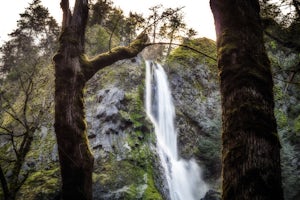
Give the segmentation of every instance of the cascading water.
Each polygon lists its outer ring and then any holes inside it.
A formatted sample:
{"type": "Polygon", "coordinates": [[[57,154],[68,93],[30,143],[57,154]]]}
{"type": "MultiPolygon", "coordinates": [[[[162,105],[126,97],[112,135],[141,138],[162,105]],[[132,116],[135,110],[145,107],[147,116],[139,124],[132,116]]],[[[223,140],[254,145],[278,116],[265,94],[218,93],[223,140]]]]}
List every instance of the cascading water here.
{"type": "Polygon", "coordinates": [[[157,139],[157,148],[163,168],[164,168],[166,177],[168,184],[171,200],[199,200],[204,197],[205,193],[208,191],[208,187],[202,179],[201,176],[201,170],[194,159],[186,160],[179,158],[177,152],[177,136],[174,125],[175,113],[167,78],[166,74],[162,66],[151,61],[146,61],[146,112],[154,125],[157,139]]]}

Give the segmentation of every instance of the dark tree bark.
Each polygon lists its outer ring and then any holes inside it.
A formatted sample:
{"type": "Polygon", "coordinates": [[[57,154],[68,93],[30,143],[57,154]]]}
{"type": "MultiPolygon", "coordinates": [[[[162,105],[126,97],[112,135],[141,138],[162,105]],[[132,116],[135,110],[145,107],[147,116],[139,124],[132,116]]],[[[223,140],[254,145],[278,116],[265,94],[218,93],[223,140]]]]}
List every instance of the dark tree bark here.
{"type": "Polygon", "coordinates": [[[9,198],[9,190],[8,185],[6,179],[6,178],[2,169],[1,164],[0,166],[0,179],[3,192],[4,198],[6,200],[9,198]]]}
{"type": "Polygon", "coordinates": [[[278,200],[283,199],[283,194],[281,184],[280,151],[280,145],[277,133],[277,126],[274,114],[273,83],[269,61],[264,48],[263,35],[259,13],[260,9],[258,0],[246,0],[242,1],[230,0],[210,0],[211,6],[214,15],[217,37],[218,65],[220,76],[220,83],[222,103],[222,143],[223,147],[222,152],[222,161],[223,191],[222,198],[225,200],[239,200],[243,199],[252,200],[278,200]]]}
{"type": "Polygon", "coordinates": [[[83,97],[83,90],[87,81],[99,70],[119,60],[136,56],[143,49],[148,38],[146,34],[142,34],[127,47],[120,47],[112,49],[110,52],[99,55],[91,60],[87,59],[84,55],[84,37],[88,14],[88,0],[76,0],[73,13],[70,12],[68,0],[61,0],[61,7],[63,11],[63,18],[61,35],[59,40],[60,44],[59,50],[53,59],[55,64],[55,130],[57,139],[62,180],[62,199],[68,200],[71,199],[75,200],[92,199],[92,177],[93,163],[94,159],[89,147],[86,131],[86,127],[83,97]]]}

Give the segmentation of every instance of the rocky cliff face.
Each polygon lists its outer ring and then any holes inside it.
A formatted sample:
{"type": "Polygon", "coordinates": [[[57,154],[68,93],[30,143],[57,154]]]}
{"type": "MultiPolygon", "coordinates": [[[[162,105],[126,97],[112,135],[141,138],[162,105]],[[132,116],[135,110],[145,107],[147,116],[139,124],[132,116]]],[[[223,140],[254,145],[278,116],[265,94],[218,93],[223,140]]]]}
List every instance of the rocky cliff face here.
{"type": "MultiPolygon", "coordinates": [[[[96,159],[95,164],[95,174],[94,195],[96,199],[168,199],[168,188],[166,188],[165,178],[162,173],[155,147],[155,136],[153,127],[147,118],[144,108],[144,91],[145,65],[143,60],[138,58],[133,60],[120,62],[113,66],[107,68],[99,73],[91,80],[87,89],[86,101],[87,107],[87,121],[89,125],[89,133],[90,143],[96,159]]],[[[183,158],[195,158],[200,165],[204,167],[204,174],[206,181],[210,183],[213,189],[219,189],[220,165],[220,101],[215,65],[202,64],[198,61],[184,65],[176,63],[176,51],[172,59],[168,61],[165,67],[168,73],[171,88],[176,109],[176,125],[179,138],[179,151],[183,158]]],[[[214,45],[212,41],[202,40],[214,45]]]]}
{"type": "Polygon", "coordinates": [[[89,132],[90,144],[93,150],[95,158],[94,183],[94,199],[162,199],[162,194],[164,194],[164,189],[158,180],[164,180],[156,178],[159,171],[154,164],[157,160],[157,156],[155,150],[155,136],[152,125],[148,120],[144,108],[144,65],[139,58],[133,60],[129,60],[117,63],[113,66],[107,68],[99,73],[91,80],[87,89],[87,121],[89,125],[89,132]]]}
{"type": "MultiPolygon", "coordinates": [[[[179,146],[179,150],[182,157],[187,158],[194,157],[203,168],[204,178],[209,183],[213,189],[218,190],[220,185],[219,181],[221,169],[221,161],[220,157],[221,147],[221,129],[221,118],[220,95],[218,87],[218,79],[216,62],[210,59],[193,52],[187,50],[180,47],[171,54],[166,66],[169,76],[170,83],[176,111],[176,125],[178,134],[179,146]]],[[[212,56],[215,56],[216,47],[213,41],[205,38],[201,38],[193,41],[188,45],[195,46],[203,46],[204,49],[198,49],[207,53],[212,56]]]]}

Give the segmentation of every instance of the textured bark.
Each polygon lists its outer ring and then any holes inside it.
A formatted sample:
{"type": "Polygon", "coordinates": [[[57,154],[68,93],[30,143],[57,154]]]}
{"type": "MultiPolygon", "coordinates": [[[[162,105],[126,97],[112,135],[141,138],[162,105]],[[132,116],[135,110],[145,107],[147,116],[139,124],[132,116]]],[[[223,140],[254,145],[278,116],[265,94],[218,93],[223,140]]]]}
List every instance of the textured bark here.
{"type": "Polygon", "coordinates": [[[69,200],[69,199],[88,200],[92,200],[92,179],[93,163],[94,159],[89,147],[86,130],[84,107],[83,90],[87,81],[99,70],[119,60],[136,56],[143,49],[148,38],[146,34],[141,34],[136,40],[127,47],[119,47],[114,49],[110,52],[96,56],[94,59],[90,60],[84,56],[84,36],[88,14],[88,0],[76,0],[73,15],[69,9],[69,0],[61,0],[61,6],[63,13],[62,32],[59,40],[60,44],[59,50],[53,59],[55,64],[55,130],[58,146],[60,164],[61,168],[62,184],[62,199],[69,200]]]}
{"type": "Polygon", "coordinates": [[[223,147],[222,152],[222,162],[223,190],[222,199],[227,200],[241,199],[260,200],[283,199],[283,194],[281,184],[280,153],[280,145],[277,133],[277,127],[274,115],[273,83],[269,61],[265,51],[260,17],[259,14],[259,4],[257,0],[247,0],[243,1],[229,0],[210,0],[211,6],[214,15],[217,37],[218,63],[220,78],[220,83],[222,103],[222,143],[223,147]]]}

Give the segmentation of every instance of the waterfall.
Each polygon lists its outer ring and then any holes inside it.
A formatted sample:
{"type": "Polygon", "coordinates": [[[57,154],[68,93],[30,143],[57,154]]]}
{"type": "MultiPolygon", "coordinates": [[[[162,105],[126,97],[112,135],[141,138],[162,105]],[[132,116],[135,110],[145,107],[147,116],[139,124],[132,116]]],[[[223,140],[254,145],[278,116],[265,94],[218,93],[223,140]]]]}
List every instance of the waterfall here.
{"type": "Polygon", "coordinates": [[[157,139],[157,150],[160,157],[161,163],[164,169],[168,185],[171,200],[199,200],[204,197],[205,193],[208,191],[208,187],[202,179],[201,176],[201,168],[199,167],[194,159],[189,160],[185,160],[179,157],[177,151],[177,136],[174,125],[175,112],[170,90],[168,84],[167,76],[162,66],[152,61],[146,61],[146,111],[150,119],[154,125],[157,139]]]}

